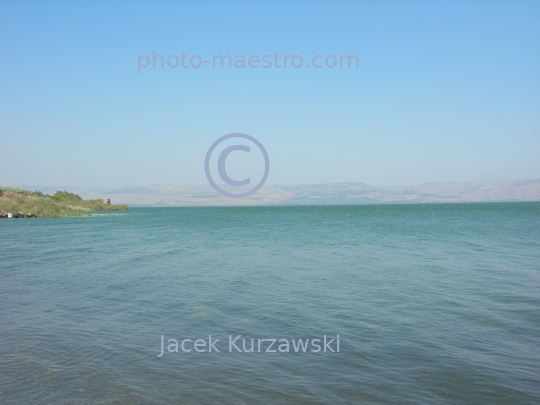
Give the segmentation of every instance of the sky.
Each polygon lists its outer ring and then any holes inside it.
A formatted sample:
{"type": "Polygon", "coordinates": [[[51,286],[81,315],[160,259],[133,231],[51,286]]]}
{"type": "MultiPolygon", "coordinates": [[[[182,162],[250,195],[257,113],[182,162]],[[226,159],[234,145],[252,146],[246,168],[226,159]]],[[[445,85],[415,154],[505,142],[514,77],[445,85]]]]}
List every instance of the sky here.
{"type": "MultiPolygon", "coordinates": [[[[187,185],[208,184],[204,169],[205,153],[218,138],[231,132],[254,136],[266,149],[271,164],[267,184],[304,184],[358,182],[381,186],[403,186],[434,182],[507,181],[540,178],[540,1],[203,1],[90,1],[86,2],[0,1],[0,185],[57,185],[110,188],[164,184],[187,185]],[[302,67],[272,68],[190,66],[193,54],[211,62],[214,55],[272,56],[276,53],[302,56],[302,67]],[[329,68],[323,64],[327,55],[358,55],[358,67],[329,68]],[[167,66],[175,60],[184,51],[188,68],[167,66]],[[151,66],[153,52],[164,57],[164,68],[151,66]],[[149,56],[149,68],[137,68],[143,54],[149,56]],[[324,67],[317,69],[311,63],[316,54],[324,67]]],[[[236,151],[227,160],[233,178],[244,179],[252,169],[257,173],[257,155],[236,151]]]]}

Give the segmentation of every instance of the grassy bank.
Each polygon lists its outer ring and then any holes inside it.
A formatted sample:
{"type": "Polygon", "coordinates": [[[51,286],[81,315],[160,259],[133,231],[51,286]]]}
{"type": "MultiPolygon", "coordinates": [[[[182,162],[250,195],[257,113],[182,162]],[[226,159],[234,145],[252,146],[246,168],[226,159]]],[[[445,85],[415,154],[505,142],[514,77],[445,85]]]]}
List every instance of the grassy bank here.
{"type": "Polygon", "coordinates": [[[129,210],[128,206],[124,204],[111,205],[110,203],[106,203],[101,199],[96,199],[84,200],[78,195],[64,191],[57,191],[53,196],[49,196],[37,191],[32,192],[28,190],[0,186],[0,211],[14,213],[21,212],[35,215],[39,217],[54,217],[77,216],[87,215],[91,212],[100,211],[112,211],[129,210]]]}

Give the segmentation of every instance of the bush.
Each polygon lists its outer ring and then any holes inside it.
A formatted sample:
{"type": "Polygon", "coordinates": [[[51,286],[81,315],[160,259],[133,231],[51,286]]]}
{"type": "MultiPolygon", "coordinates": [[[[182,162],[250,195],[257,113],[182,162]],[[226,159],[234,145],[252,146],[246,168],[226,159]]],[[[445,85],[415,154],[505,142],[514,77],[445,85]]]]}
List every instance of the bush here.
{"type": "Polygon", "coordinates": [[[9,193],[25,195],[29,195],[32,193],[28,190],[12,187],[0,187],[0,191],[1,190],[5,193],[9,193]]]}
{"type": "Polygon", "coordinates": [[[83,199],[79,195],[65,191],[64,192],[60,191],[57,191],[51,198],[59,202],[73,202],[82,201],[83,199]]]}

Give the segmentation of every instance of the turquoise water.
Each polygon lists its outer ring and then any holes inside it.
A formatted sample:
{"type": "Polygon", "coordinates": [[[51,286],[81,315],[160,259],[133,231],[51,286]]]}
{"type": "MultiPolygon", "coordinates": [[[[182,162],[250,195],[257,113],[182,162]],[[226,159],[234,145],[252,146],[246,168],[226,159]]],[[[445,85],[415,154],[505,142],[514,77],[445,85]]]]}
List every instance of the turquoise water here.
{"type": "Polygon", "coordinates": [[[441,404],[532,404],[540,402],[540,203],[215,208],[133,208],[127,215],[86,218],[0,220],[0,404],[172,404],[310,404],[314,403],[441,404]],[[340,336],[340,352],[290,352],[229,353],[228,335],[250,339],[318,339],[340,336]],[[161,334],[167,339],[220,339],[214,352],[161,352],[161,334]]]}

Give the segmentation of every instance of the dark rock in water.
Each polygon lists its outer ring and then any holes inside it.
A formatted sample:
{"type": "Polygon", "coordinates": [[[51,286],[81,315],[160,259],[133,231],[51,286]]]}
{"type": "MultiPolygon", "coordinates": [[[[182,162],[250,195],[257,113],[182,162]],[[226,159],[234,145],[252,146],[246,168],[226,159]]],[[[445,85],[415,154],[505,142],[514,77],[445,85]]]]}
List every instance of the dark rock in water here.
{"type": "Polygon", "coordinates": [[[7,213],[4,212],[0,210],[0,218],[7,218],[7,213]]]}

